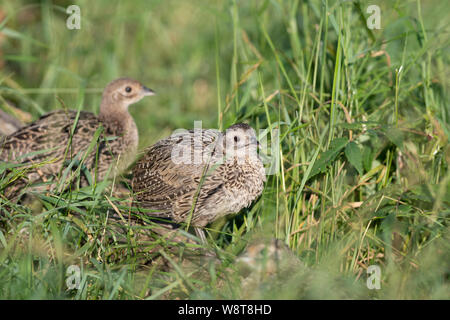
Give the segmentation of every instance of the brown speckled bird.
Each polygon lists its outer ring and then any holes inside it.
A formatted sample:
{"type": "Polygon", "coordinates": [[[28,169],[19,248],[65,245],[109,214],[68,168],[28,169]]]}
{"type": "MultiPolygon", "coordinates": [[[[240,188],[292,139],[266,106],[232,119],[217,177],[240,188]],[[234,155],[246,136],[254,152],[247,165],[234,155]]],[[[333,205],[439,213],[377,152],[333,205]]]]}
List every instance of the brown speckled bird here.
{"type": "Polygon", "coordinates": [[[120,78],[109,83],[103,92],[99,115],[84,111],[80,112],[77,119],[77,111],[69,110],[59,110],[46,114],[31,124],[26,126],[7,136],[0,139],[0,161],[24,164],[34,164],[46,161],[49,162],[37,168],[32,168],[27,171],[26,179],[28,183],[50,180],[60,173],[64,165],[76,158],[81,161],[83,166],[91,172],[92,178],[96,174],[98,180],[104,179],[111,166],[110,176],[121,171],[129,166],[135,157],[138,144],[138,132],[136,124],[128,111],[128,106],[139,101],[144,97],[154,95],[153,91],[135,80],[127,78],[120,78]],[[102,132],[91,151],[87,154],[87,150],[97,131],[101,127],[102,132]],[[73,132],[75,120],[77,124],[73,132]]]}
{"type": "Polygon", "coordinates": [[[248,207],[262,192],[266,178],[264,167],[257,153],[258,144],[254,130],[249,125],[241,123],[232,126],[223,133],[212,129],[202,129],[178,132],[166,139],[161,140],[147,150],[146,154],[136,165],[133,170],[132,188],[138,207],[156,211],[146,213],[152,216],[168,218],[177,223],[186,222],[195,227],[200,238],[205,241],[204,233],[200,228],[217,219],[228,214],[239,212],[243,208],[248,207]]]}

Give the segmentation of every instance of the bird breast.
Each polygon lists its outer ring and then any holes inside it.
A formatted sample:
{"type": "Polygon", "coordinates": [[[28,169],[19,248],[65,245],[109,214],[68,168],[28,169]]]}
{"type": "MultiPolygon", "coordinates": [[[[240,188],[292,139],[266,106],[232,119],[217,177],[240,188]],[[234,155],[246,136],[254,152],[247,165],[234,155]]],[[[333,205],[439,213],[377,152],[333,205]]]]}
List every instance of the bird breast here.
{"type": "Polygon", "coordinates": [[[266,178],[264,168],[262,162],[258,160],[247,159],[245,162],[238,165],[235,163],[224,164],[228,166],[228,170],[224,171],[228,173],[224,179],[226,181],[225,186],[226,192],[230,202],[230,206],[229,211],[234,213],[239,211],[243,208],[248,207],[262,192],[266,178]]]}

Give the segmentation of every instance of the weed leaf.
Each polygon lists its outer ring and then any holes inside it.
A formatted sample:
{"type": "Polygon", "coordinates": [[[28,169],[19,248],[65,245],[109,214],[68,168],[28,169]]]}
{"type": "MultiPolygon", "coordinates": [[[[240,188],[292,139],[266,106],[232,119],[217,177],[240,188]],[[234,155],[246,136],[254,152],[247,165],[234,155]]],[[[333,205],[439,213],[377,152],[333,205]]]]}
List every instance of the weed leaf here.
{"type": "Polygon", "coordinates": [[[351,141],[347,145],[345,149],[345,155],[348,161],[355,167],[359,174],[359,175],[363,175],[363,170],[362,155],[361,151],[359,147],[355,142],[351,141]]]}
{"type": "Polygon", "coordinates": [[[312,168],[311,173],[309,177],[310,178],[320,173],[325,171],[327,166],[333,162],[338,155],[342,149],[346,146],[348,142],[348,138],[342,137],[341,138],[337,138],[331,141],[329,149],[321,154],[319,158],[312,168]]]}

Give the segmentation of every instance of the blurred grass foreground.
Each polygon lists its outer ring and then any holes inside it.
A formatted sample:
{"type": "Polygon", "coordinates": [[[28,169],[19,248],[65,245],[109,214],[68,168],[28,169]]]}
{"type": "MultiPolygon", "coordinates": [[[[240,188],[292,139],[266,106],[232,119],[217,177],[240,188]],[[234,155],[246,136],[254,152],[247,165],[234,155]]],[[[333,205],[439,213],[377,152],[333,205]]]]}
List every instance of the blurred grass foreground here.
{"type": "Polygon", "coordinates": [[[127,188],[126,179],[70,191],[36,194],[33,203],[11,203],[2,192],[21,171],[8,173],[0,163],[0,299],[246,299],[449,299],[450,249],[449,235],[450,192],[449,99],[449,2],[441,1],[226,0],[76,1],[80,9],[80,29],[68,29],[66,8],[74,4],[70,1],[0,0],[0,111],[26,124],[47,112],[65,107],[98,112],[102,88],[115,77],[130,76],[155,89],[158,95],[129,108],[139,127],[141,150],[179,128],[192,128],[194,120],[202,120],[202,126],[223,129],[236,122],[247,122],[270,139],[279,131],[275,171],[269,176],[261,199],[238,215],[210,226],[208,250],[213,250],[219,259],[205,259],[194,254],[199,247],[192,234],[181,231],[189,241],[180,243],[158,234],[140,237],[155,228],[154,224],[132,224],[128,219],[129,201],[110,192],[118,183],[127,188]],[[111,219],[113,214],[122,215],[121,225],[111,219]]]}

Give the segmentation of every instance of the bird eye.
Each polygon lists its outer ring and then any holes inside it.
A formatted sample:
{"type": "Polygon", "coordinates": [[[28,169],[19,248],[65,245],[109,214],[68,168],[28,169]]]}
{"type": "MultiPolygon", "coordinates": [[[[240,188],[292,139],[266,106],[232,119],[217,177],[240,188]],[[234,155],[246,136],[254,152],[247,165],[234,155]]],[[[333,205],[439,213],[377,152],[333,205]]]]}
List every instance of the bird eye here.
{"type": "Polygon", "coordinates": [[[125,88],[126,93],[127,92],[128,93],[132,91],[132,88],[128,86],[125,88]]]}
{"type": "Polygon", "coordinates": [[[238,136],[234,136],[234,141],[236,142],[240,141],[239,140],[238,136]]]}

